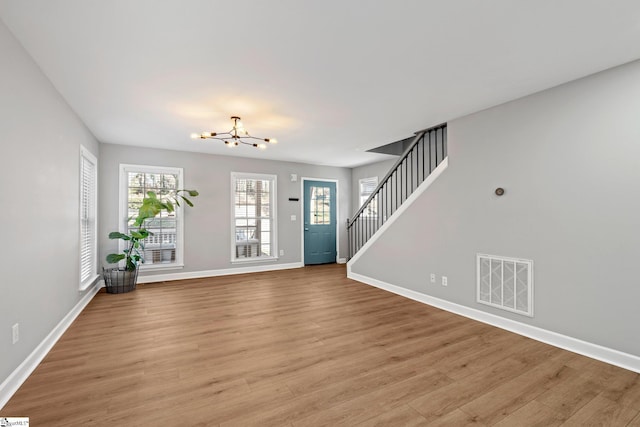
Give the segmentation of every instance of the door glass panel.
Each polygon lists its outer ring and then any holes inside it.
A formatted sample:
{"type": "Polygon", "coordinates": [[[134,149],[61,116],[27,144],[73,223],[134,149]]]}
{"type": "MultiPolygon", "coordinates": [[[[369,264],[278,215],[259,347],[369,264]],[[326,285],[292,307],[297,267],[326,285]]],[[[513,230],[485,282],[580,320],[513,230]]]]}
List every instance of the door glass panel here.
{"type": "Polygon", "coordinates": [[[331,206],[330,205],[331,198],[330,193],[330,187],[319,187],[313,186],[309,189],[311,190],[310,207],[309,206],[310,214],[310,223],[313,225],[331,225],[330,210],[331,206]]]}

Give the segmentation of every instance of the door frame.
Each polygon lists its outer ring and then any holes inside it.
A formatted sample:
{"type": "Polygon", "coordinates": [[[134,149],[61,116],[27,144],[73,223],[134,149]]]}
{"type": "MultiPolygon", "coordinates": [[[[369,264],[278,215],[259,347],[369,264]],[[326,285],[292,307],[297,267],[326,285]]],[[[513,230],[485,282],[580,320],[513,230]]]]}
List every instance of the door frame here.
{"type": "Polygon", "coordinates": [[[339,183],[337,179],[307,177],[301,177],[300,182],[301,187],[300,198],[301,201],[300,206],[300,219],[301,241],[301,254],[302,264],[305,265],[304,254],[305,253],[304,214],[305,205],[304,200],[304,185],[305,181],[314,181],[335,183],[336,187],[336,200],[335,198],[336,207],[336,258],[335,262],[338,263],[340,258],[340,249],[339,245],[340,239],[340,229],[339,224],[340,224],[339,183]]]}

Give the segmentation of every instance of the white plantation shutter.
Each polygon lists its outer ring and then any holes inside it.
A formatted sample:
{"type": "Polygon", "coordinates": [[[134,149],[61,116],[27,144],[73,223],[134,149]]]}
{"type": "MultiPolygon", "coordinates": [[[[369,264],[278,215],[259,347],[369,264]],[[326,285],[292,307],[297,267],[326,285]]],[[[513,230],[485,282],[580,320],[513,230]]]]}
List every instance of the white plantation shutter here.
{"type": "Polygon", "coordinates": [[[359,180],[360,192],[360,206],[364,203],[373,192],[376,188],[378,184],[378,178],[376,175],[375,177],[365,178],[359,180]]]}
{"type": "Polygon", "coordinates": [[[97,159],[87,150],[81,146],[80,171],[80,280],[81,288],[86,287],[96,274],[97,268],[97,217],[96,213],[97,209],[97,159]]]}

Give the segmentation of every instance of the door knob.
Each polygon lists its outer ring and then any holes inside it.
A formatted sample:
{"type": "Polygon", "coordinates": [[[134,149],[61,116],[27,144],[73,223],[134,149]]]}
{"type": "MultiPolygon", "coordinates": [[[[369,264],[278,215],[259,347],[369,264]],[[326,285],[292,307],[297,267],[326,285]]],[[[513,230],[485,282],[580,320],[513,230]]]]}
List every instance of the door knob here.
{"type": "Polygon", "coordinates": [[[309,229],[307,228],[303,229],[306,231],[309,231],[309,229]]]}

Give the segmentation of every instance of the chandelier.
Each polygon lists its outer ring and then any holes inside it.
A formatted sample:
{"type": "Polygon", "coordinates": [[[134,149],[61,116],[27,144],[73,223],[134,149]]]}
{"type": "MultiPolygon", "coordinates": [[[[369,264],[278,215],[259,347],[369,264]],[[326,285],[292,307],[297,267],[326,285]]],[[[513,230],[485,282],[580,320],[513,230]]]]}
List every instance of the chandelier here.
{"type": "Polygon", "coordinates": [[[260,138],[249,135],[248,131],[245,130],[240,117],[236,116],[230,118],[233,122],[233,128],[227,132],[220,133],[210,132],[204,132],[200,134],[191,134],[191,138],[196,139],[214,139],[222,141],[229,147],[232,148],[239,145],[240,143],[261,149],[265,149],[268,145],[263,142],[274,144],[278,141],[274,138],[260,138]],[[265,141],[259,143],[256,141],[265,141]]]}

